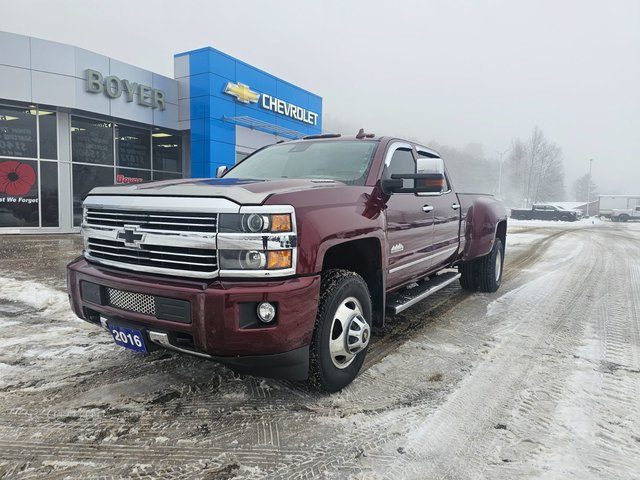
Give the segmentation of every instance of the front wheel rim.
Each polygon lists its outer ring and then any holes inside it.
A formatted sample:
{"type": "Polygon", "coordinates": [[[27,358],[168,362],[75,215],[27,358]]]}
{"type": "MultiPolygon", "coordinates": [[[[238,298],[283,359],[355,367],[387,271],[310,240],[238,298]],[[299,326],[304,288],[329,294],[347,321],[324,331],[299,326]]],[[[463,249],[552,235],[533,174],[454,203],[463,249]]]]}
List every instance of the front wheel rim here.
{"type": "Polygon", "coordinates": [[[364,317],[362,305],[359,300],[354,297],[348,297],[342,301],[335,311],[333,317],[329,334],[329,351],[332,363],[336,368],[341,369],[347,368],[354,360],[357,355],[367,347],[370,337],[370,328],[364,317]]]}
{"type": "Polygon", "coordinates": [[[495,278],[496,282],[499,282],[501,277],[502,269],[502,250],[498,249],[496,256],[495,273],[495,278]]]}

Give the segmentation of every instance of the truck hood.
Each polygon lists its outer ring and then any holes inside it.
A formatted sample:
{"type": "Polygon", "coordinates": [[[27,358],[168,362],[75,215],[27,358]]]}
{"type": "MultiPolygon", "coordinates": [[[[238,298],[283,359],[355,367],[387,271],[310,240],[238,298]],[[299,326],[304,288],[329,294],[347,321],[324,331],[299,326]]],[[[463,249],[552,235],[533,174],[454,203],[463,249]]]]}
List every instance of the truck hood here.
{"type": "Polygon", "coordinates": [[[221,197],[242,205],[261,204],[270,196],[276,194],[283,194],[316,189],[345,186],[342,182],[331,180],[317,179],[285,179],[267,180],[223,178],[208,178],[206,179],[188,179],[170,180],[146,183],[97,187],[92,190],[89,195],[148,196],[179,197],[221,197]]]}

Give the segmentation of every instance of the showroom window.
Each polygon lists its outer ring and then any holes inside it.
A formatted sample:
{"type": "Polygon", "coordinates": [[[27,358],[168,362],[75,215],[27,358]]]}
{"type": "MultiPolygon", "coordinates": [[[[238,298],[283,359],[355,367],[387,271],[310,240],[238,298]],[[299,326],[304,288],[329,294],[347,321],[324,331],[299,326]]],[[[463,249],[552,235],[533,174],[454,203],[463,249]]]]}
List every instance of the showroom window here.
{"type": "Polygon", "coordinates": [[[103,121],[72,117],[71,125],[72,153],[72,162],[110,165],[114,165],[114,148],[113,127],[112,123],[103,121]]]}
{"type": "Polygon", "coordinates": [[[45,227],[59,227],[58,189],[59,191],[57,124],[56,112],[41,109],[35,106],[21,107],[0,105],[0,228],[45,227]]]}
{"type": "Polygon", "coordinates": [[[72,172],[74,226],[80,226],[82,219],[82,202],[91,189],[98,186],[139,183],[154,180],[162,180],[182,178],[182,136],[176,132],[147,128],[95,119],[72,116],[71,122],[72,152],[73,167],[72,172]]]}
{"type": "Polygon", "coordinates": [[[154,170],[170,172],[182,172],[182,139],[181,135],[162,131],[155,131],[152,135],[153,143],[153,154],[154,170]]]}

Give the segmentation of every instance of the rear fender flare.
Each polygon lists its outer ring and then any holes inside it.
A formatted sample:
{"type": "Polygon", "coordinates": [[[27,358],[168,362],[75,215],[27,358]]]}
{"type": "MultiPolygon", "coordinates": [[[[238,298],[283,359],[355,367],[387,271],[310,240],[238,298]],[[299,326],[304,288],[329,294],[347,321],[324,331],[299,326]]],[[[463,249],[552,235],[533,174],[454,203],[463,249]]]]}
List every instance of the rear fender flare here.
{"type": "Polygon", "coordinates": [[[492,250],[495,239],[498,234],[498,227],[503,221],[506,228],[507,215],[502,204],[497,202],[489,197],[480,197],[476,199],[468,210],[464,226],[464,232],[465,242],[462,254],[462,261],[469,261],[489,254],[492,250]]]}

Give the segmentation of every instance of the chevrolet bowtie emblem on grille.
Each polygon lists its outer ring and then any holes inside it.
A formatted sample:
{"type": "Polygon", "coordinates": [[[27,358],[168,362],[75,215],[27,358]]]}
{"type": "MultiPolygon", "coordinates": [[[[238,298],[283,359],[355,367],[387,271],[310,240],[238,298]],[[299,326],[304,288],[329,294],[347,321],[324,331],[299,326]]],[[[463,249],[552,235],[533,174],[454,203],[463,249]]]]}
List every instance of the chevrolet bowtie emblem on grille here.
{"type": "Polygon", "coordinates": [[[257,103],[260,96],[260,94],[251,90],[247,85],[240,83],[233,83],[229,82],[226,86],[224,92],[235,97],[238,101],[246,104],[253,103],[257,103]]]}
{"type": "Polygon", "coordinates": [[[145,237],[145,234],[137,232],[137,226],[127,226],[125,225],[124,229],[118,232],[117,239],[123,241],[125,246],[129,247],[140,248],[141,244],[145,237]]]}

